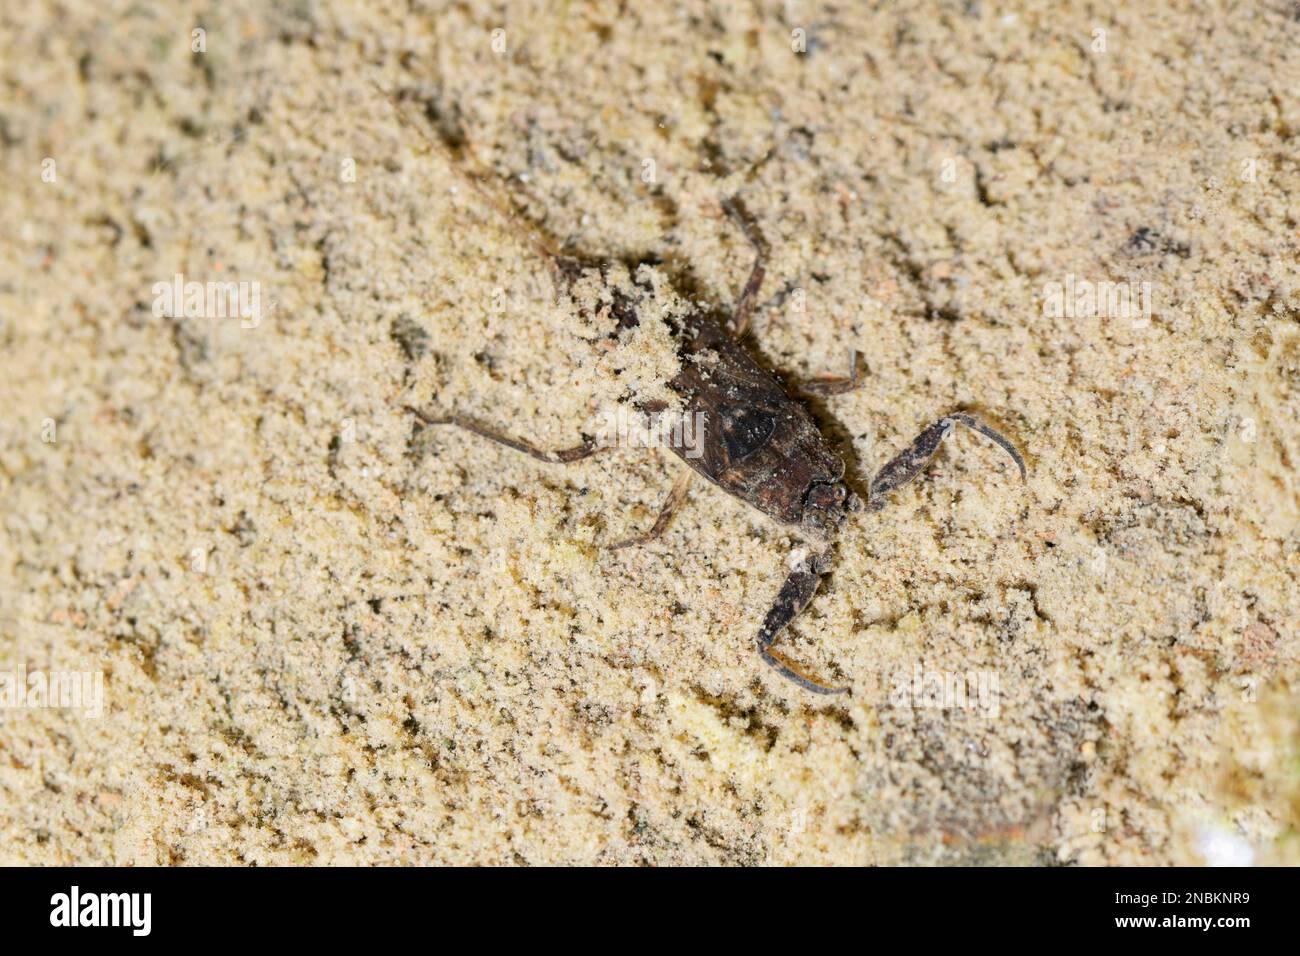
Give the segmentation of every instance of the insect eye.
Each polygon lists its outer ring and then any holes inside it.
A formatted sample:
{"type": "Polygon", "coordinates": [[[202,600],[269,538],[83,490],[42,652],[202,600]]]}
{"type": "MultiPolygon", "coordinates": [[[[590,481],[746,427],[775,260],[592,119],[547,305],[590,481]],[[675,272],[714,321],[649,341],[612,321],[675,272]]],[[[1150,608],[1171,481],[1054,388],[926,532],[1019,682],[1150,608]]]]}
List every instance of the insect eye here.
{"type": "Polygon", "coordinates": [[[807,496],[807,504],[811,507],[825,511],[831,511],[839,508],[846,503],[847,488],[842,484],[837,482],[833,484],[824,484],[814,485],[810,490],[807,496]]]}
{"type": "Polygon", "coordinates": [[[721,409],[721,423],[722,436],[729,460],[733,462],[743,460],[764,446],[769,440],[775,430],[776,422],[775,416],[769,412],[749,406],[732,405],[721,409]]]}

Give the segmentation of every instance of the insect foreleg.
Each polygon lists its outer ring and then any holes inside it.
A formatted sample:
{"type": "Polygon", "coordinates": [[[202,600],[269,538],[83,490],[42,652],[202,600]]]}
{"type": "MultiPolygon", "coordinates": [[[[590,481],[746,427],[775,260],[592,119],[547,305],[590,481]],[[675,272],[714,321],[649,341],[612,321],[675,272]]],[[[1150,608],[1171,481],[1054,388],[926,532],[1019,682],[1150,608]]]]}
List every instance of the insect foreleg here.
{"type": "Polygon", "coordinates": [[[868,510],[875,511],[884,507],[884,495],[910,481],[920,473],[934,456],[939,446],[958,423],[964,425],[991,439],[1009,454],[1019,469],[1022,480],[1026,477],[1026,466],[1020,453],[1009,440],[981,421],[965,413],[953,413],[939,420],[922,431],[907,448],[884,466],[872,480],[869,491],[868,510]]]}
{"type": "Polygon", "coordinates": [[[757,647],[762,659],[785,677],[807,690],[820,694],[838,694],[847,692],[848,688],[827,686],[805,675],[771,649],[787,624],[801,612],[812,599],[829,564],[829,552],[815,552],[799,562],[790,573],[782,587],[775,603],[767,614],[757,639],[757,647]]]}

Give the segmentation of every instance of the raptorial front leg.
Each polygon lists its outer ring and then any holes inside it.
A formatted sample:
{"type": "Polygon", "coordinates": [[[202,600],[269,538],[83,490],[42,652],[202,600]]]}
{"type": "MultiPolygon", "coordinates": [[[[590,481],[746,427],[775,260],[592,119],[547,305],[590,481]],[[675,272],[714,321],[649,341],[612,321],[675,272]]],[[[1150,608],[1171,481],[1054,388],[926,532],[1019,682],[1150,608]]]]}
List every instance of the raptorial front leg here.
{"type": "Polygon", "coordinates": [[[788,679],[811,692],[826,695],[847,693],[848,687],[833,687],[822,683],[804,674],[771,649],[790,621],[799,615],[812,599],[829,565],[829,554],[825,552],[814,552],[796,565],[782,586],[775,603],[766,616],[757,639],[757,648],[763,660],[788,679]]]}
{"type": "Polygon", "coordinates": [[[884,507],[884,496],[914,479],[933,458],[940,445],[957,424],[962,424],[990,439],[1007,452],[1018,467],[1022,480],[1026,478],[1026,465],[1020,453],[1012,442],[977,418],[964,413],[952,413],[924,429],[907,448],[884,466],[872,480],[869,491],[868,510],[877,511],[884,507]]]}
{"type": "Polygon", "coordinates": [[[544,450],[518,439],[506,436],[476,422],[458,415],[432,416],[416,408],[406,406],[407,410],[415,415],[428,425],[453,425],[547,463],[569,463],[581,460],[607,447],[590,442],[570,448],[554,450],[544,450]]]}
{"type": "Polygon", "coordinates": [[[744,213],[734,199],[729,199],[722,202],[722,207],[739,225],[746,237],[755,248],[756,257],[750,274],[737,301],[735,311],[728,325],[728,331],[735,338],[741,337],[747,330],[751,318],[755,300],[765,275],[765,248],[752,222],[744,213]]]}

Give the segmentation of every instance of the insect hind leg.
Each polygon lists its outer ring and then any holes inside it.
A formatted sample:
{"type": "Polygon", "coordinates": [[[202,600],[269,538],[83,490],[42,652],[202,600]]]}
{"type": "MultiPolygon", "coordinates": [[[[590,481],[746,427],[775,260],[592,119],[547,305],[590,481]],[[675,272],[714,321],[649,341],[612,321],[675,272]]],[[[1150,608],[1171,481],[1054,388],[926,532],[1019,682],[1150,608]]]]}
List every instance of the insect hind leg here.
{"type": "Polygon", "coordinates": [[[673,516],[687,497],[693,472],[685,468],[675,481],[663,506],[651,529],[647,532],[623,540],[609,546],[610,550],[617,550],[647,543],[657,538],[666,530],[673,516]]]}
{"type": "Polygon", "coordinates": [[[465,417],[456,415],[434,416],[408,405],[406,409],[427,425],[453,425],[547,463],[569,463],[581,460],[592,455],[606,447],[592,442],[585,442],[581,445],[564,449],[552,450],[541,449],[524,441],[504,435],[465,417]]]}
{"type": "Polygon", "coordinates": [[[1026,465],[1020,453],[1012,442],[983,422],[969,414],[957,412],[947,415],[926,428],[900,453],[877,472],[870,485],[867,509],[877,511],[884,507],[884,496],[909,482],[919,474],[933,458],[942,442],[959,423],[987,437],[1008,453],[1018,467],[1022,480],[1026,478],[1026,465]]]}

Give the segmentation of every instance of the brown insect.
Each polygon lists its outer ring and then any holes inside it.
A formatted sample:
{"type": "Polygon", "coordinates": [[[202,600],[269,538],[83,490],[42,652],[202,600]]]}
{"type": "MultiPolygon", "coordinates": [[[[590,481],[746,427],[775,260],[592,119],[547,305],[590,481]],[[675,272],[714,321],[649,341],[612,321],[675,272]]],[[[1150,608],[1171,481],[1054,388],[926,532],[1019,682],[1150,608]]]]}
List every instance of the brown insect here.
{"type": "MultiPolygon", "coordinates": [[[[680,372],[667,384],[681,402],[683,417],[703,416],[703,447],[689,449],[675,444],[669,446],[696,473],[780,523],[797,528],[810,547],[793,565],[757,635],[757,649],[763,660],[802,688],[820,694],[844,693],[849,688],[828,686],[800,672],[773,649],[784,628],[808,605],[829,565],[837,532],[850,513],[863,509],[862,499],[845,482],[845,463],[832,449],[805,408],[774,375],[762,368],[739,342],[747,329],[764,273],[764,251],[755,229],[734,200],[722,203],[756,249],[756,258],[727,328],[697,308],[671,330],[681,361],[680,372]]],[[[953,412],[932,423],[869,481],[866,510],[880,510],[887,494],[920,474],[945,438],[958,423],[979,432],[1007,451],[1025,478],[1025,463],[1013,443],[968,413],[953,412]]],[[[549,266],[557,294],[572,295],[579,280],[597,279],[606,290],[620,333],[641,323],[640,304],[607,279],[608,263],[586,261],[556,253],[533,237],[533,244],[549,266]]],[[[546,451],[457,415],[436,416],[411,408],[426,424],[453,424],[549,463],[580,461],[605,447],[590,441],[568,449],[546,451]]],[[[690,471],[677,480],[652,528],[646,533],[611,546],[616,548],[645,543],[661,534],[686,495],[690,471]]],[[[432,148],[440,150],[475,189],[513,222],[518,219],[508,205],[487,193],[476,178],[461,169],[449,146],[440,147],[406,119],[395,99],[389,97],[399,116],[416,130],[432,148]]],[[[821,378],[802,384],[803,392],[837,394],[857,386],[857,356],[851,352],[851,370],[848,378],[821,378]]],[[[653,414],[663,410],[657,406],[643,409],[653,414]]]]}

